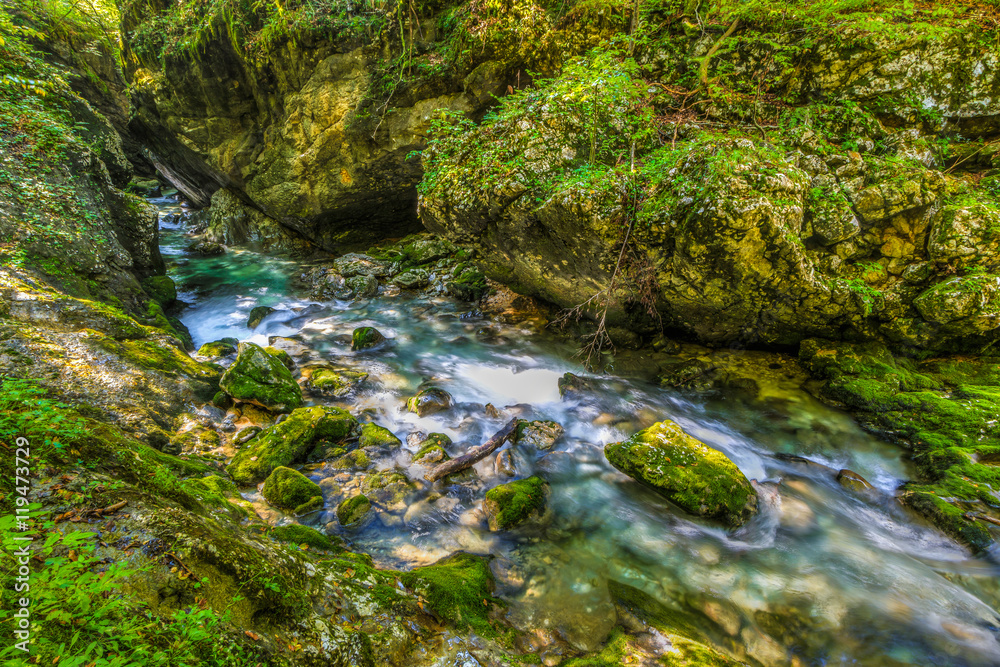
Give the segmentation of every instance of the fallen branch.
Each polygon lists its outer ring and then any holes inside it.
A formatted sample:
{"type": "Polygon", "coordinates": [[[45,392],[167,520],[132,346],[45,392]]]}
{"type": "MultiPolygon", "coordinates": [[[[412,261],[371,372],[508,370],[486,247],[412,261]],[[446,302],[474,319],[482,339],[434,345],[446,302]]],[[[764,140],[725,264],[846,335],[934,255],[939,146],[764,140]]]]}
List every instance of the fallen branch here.
{"type": "Polygon", "coordinates": [[[430,482],[434,482],[446,476],[468,468],[497,449],[513,435],[518,420],[515,416],[503,428],[492,436],[489,440],[460,457],[440,464],[425,475],[425,479],[430,482]]]}

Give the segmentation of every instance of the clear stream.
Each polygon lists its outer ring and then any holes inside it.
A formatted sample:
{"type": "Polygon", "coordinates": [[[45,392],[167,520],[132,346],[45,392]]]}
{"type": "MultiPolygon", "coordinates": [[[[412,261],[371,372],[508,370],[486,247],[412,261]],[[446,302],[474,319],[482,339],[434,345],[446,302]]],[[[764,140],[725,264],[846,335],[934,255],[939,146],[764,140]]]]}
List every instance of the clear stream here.
{"type": "MultiPolygon", "coordinates": [[[[574,649],[596,650],[616,620],[605,582],[612,579],[640,588],[684,616],[707,640],[763,665],[1000,665],[1000,572],[894,505],[892,492],[909,474],[901,449],[869,437],[845,414],[825,407],[794,386],[772,388],[766,404],[677,393],[639,380],[604,376],[587,402],[560,400],[556,381],[566,370],[582,374],[571,345],[532,330],[500,325],[468,314],[469,306],[442,296],[382,296],[371,300],[315,302],[294,293],[294,279],[304,265],[238,248],[217,257],[190,255],[176,200],[155,199],[161,211],[161,249],[187,308],[181,314],[197,345],[226,336],[266,343],[268,336],[294,336],[310,349],[308,358],[370,373],[366,387],[344,407],[368,413],[404,441],[403,452],[378,467],[401,466],[419,484],[427,468],[409,462],[408,434],[416,430],[445,433],[455,442],[452,455],[483,441],[515,413],[560,422],[567,433],[549,452],[514,448],[518,478],[538,472],[551,483],[550,514],[541,526],[509,534],[492,534],[476,514],[484,491],[501,482],[490,456],[476,466],[477,482],[447,487],[440,497],[424,484],[409,505],[382,512],[362,529],[344,536],[387,567],[408,568],[429,563],[457,550],[494,554],[500,595],[509,602],[510,621],[521,628],[556,630],[574,649]],[[749,477],[764,483],[759,517],[734,533],[691,519],[610,467],[601,448],[665,417],[676,421],[693,435],[728,455],[749,477]],[[403,403],[421,381],[431,378],[448,390],[457,402],[453,410],[423,418],[406,412],[403,403]],[[841,487],[827,468],[780,461],[775,453],[799,454],[833,469],[851,468],[883,493],[866,500],[841,487]],[[377,354],[351,353],[351,330],[367,324],[379,328],[393,343],[377,354]],[[254,333],[244,326],[251,308],[261,304],[278,308],[254,333]],[[486,402],[505,412],[496,420],[485,416],[486,402]]],[[[331,509],[357,486],[361,473],[345,473],[317,463],[304,471],[325,488],[327,506],[316,526],[343,533],[331,509]]],[[[269,521],[290,522],[252,492],[246,495],[269,521]]]]}

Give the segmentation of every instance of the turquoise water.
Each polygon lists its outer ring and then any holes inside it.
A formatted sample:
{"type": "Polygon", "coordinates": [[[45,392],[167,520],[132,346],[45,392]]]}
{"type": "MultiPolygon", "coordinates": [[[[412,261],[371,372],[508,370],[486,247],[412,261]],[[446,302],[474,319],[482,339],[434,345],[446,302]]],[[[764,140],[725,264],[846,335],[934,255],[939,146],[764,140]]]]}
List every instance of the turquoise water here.
{"type": "MultiPolygon", "coordinates": [[[[295,292],[295,279],[306,266],[236,248],[217,258],[186,254],[183,228],[168,224],[162,230],[163,252],[187,308],[180,315],[199,345],[226,335],[265,343],[269,336],[292,336],[304,346],[297,365],[327,363],[371,374],[359,394],[341,405],[366,414],[404,440],[403,452],[378,462],[378,466],[404,468],[419,488],[404,505],[379,509],[376,518],[359,531],[344,533],[331,510],[354,491],[362,475],[315,464],[304,471],[324,487],[327,510],[310,518],[317,527],[339,533],[387,567],[406,568],[429,563],[457,550],[493,555],[500,593],[509,603],[509,621],[524,629],[550,631],[527,648],[570,652],[597,649],[616,619],[605,584],[610,578],[645,590],[688,620],[696,636],[756,665],[1000,665],[997,570],[914,518],[892,501],[893,490],[910,475],[901,450],[865,434],[847,415],[822,405],[791,384],[777,387],[765,401],[675,392],[629,377],[595,376],[596,388],[585,401],[560,400],[556,381],[566,371],[582,374],[571,343],[532,329],[501,325],[470,314],[470,305],[439,296],[384,295],[370,300],[315,302],[295,292]],[[735,533],[692,519],[613,469],[603,458],[602,447],[661,419],[670,419],[731,458],[747,476],[762,483],[760,515],[735,533]],[[516,475],[541,474],[551,485],[550,512],[539,525],[509,534],[490,533],[478,511],[484,491],[503,481],[490,456],[478,464],[473,481],[436,488],[421,481],[427,469],[411,462],[407,436],[414,431],[446,433],[454,440],[453,457],[486,439],[515,414],[560,422],[567,432],[550,452],[515,448],[516,475]],[[453,394],[455,408],[422,419],[405,411],[404,400],[429,378],[453,394]],[[392,340],[386,347],[366,354],[350,352],[350,333],[357,326],[375,326],[392,340]],[[830,469],[850,468],[866,477],[880,492],[869,499],[857,496],[838,485],[830,469]],[[249,310],[260,304],[279,309],[253,333],[244,326],[249,310]],[[824,466],[805,466],[776,458],[777,452],[804,456],[824,466]],[[498,419],[486,416],[486,402],[502,410],[498,419]]],[[[284,523],[292,519],[263,505],[255,491],[249,494],[267,520],[284,523]]],[[[164,213],[177,212],[174,203],[157,201],[164,213]]]]}

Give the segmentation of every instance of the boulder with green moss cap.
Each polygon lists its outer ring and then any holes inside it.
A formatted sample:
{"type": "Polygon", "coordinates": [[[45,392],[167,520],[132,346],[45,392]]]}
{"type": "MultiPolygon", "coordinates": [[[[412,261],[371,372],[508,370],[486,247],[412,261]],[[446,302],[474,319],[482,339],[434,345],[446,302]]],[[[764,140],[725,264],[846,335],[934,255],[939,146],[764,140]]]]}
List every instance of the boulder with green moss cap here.
{"type": "Polygon", "coordinates": [[[680,426],[671,421],[663,421],[637,433],[626,441],[608,444],[605,448],[605,455],[612,465],[633,479],[650,488],[691,514],[716,519],[732,527],[740,526],[757,512],[757,495],[753,487],[736,465],[720,452],[706,445],[683,431],[680,426]]]}
{"type": "Polygon", "coordinates": [[[227,470],[234,481],[242,485],[255,484],[269,475],[275,467],[304,462],[315,448],[342,442],[356,429],[357,421],[347,412],[338,408],[317,406],[294,410],[282,423],[266,428],[250,440],[234,457],[227,470]]]}
{"type": "Polygon", "coordinates": [[[371,503],[368,497],[363,494],[359,494],[342,501],[338,506],[336,512],[338,519],[342,526],[351,528],[360,526],[369,515],[371,508],[371,503]]]}
{"type": "Polygon", "coordinates": [[[446,391],[438,387],[427,387],[422,389],[414,396],[407,400],[407,409],[421,417],[444,411],[452,407],[453,402],[450,394],[446,391]]]}
{"type": "Polygon", "coordinates": [[[417,489],[402,469],[387,469],[371,473],[364,477],[360,486],[362,492],[372,500],[386,506],[395,506],[400,504],[417,489]]]}
{"type": "Polygon", "coordinates": [[[304,513],[316,509],[316,497],[320,501],[317,506],[322,507],[322,493],[320,487],[301,473],[290,468],[279,466],[273,470],[264,482],[261,492],[265,499],[274,506],[291,510],[298,514],[304,513]]]}
{"type": "Polygon", "coordinates": [[[368,373],[346,369],[337,369],[330,367],[324,366],[316,368],[307,369],[302,373],[306,378],[306,385],[315,393],[336,398],[344,398],[350,395],[358,389],[368,377],[368,373]]]}
{"type": "Polygon", "coordinates": [[[221,358],[236,354],[238,350],[239,341],[235,338],[225,338],[218,340],[203,344],[196,352],[197,356],[213,359],[221,358]]]}
{"type": "Polygon", "coordinates": [[[374,423],[367,423],[362,426],[358,443],[360,447],[366,449],[389,450],[394,450],[402,445],[401,440],[394,435],[390,430],[374,423]]]}
{"type": "Polygon", "coordinates": [[[551,449],[563,434],[564,430],[561,425],[553,421],[532,421],[520,420],[516,428],[514,439],[515,444],[528,445],[540,450],[546,450],[551,449]]]}
{"type": "Polygon", "coordinates": [[[264,318],[275,311],[274,308],[267,306],[257,306],[250,311],[247,323],[247,327],[252,330],[258,326],[264,318]]]}
{"type": "Polygon", "coordinates": [[[541,477],[533,476],[528,478],[511,482],[495,487],[486,493],[483,502],[483,510],[487,517],[490,530],[495,531],[509,530],[518,527],[543,514],[546,506],[547,484],[541,477]]]}
{"type": "Polygon", "coordinates": [[[352,351],[358,351],[374,347],[387,340],[383,334],[373,327],[361,327],[354,330],[352,336],[352,351]]]}
{"type": "Polygon", "coordinates": [[[220,388],[236,400],[253,404],[275,412],[287,412],[298,408],[302,402],[301,390],[288,369],[277,356],[270,354],[258,345],[243,341],[239,345],[237,359],[226,371],[220,380],[220,388]]]}

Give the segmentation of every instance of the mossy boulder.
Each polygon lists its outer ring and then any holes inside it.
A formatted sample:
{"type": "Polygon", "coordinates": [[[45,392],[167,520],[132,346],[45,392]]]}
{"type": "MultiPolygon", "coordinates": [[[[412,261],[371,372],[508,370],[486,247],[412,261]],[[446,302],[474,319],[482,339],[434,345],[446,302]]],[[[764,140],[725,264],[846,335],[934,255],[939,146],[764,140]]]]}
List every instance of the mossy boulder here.
{"type": "Polygon", "coordinates": [[[348,253],[333,261],[338,273],[346,278],[361,276],[377,277],[388,277],[391,272],[391,263],[365,254],[355,253],[348,253]]]}
{"type": "Polygon", "coordinates": [[[252,330],[258,326],[264,318],[275,311],[274,307],[264,306],[257,306],[250,311],[246,326],[252,330]]]}
{"type": "Polygon", "coordinates": [[[221,443],[220,435],[211,428],[199,424],[172,436],[168,444],[162,451],[174,454],[182,453],[191,454],[203,453],[218,448],[221,443]]]}
{"type": "Polygon", "coordinates": [[[970,275],[950,278],[928,289],[915,298],[913,303],[924,319],[935,324],[951,327],[959,327],[963,334],[968,335],[985,333],[1000,327],[1000,276],[992,275],[970,275]]]}
{"type": "Polygon", "coordinates": [[[757,495],[751,484],[735,464],[723,454],[687,434],[673,421],[663,421],[637,433],[626,441],[608,444],[605,448],[605,455],[613,466],[642,484],[650,488],[691,514],[716,519],[732,527],[739,527],[757,512],[757,495]]]}
{"type": "Polygon", "coordinates": [[[514,438],[515,444],[531,446],[540,450],[550,450],[563,434],[564,430],[561,425],[553,421],[530,421],[520,420],[517,425],[514,438]]]}
{"type": "Polygon", "coordinates": [[[406,261],[411,264],[421,265],[436,261],[450,256],[460,250],[457,246],[443,238],[433,237],[427,237],[418,239],[402,247],[402,253],[406,261]]]}
{"type": "Polygon", "coordinates": [[[392,450],[401,446],[402,442],[388,429],[373,423],[367,423],[362,426],[358,442],[359,447],[366,449],[373,448],[380,450],[392,450]]]}
{"type": "Polygon", "coordinates": [[[347,411],[337,408],[317,406],[295,410],[281,423],[267,428],[248,441],[244,448],[235,455],[227,470],[234,481],[242,485],[255,484],[267,477],[275,468],[305,461],[314,448],[330,443],[341,443],[356,429],[357,421],[347,411]]]}
{"type": "Polygon", "coordinates": [[[338,506],[336,512],[340,524],[345,527],[356,527],[361,525],[369,514],[371,507],[371,503],[368,497],[363,494],[358,494],[342,501],[338,506]]]}
{"type": "Polygon", "coordinates": [[[330,464],[334,469],[360,471],[369,469],[373,467],[374,463],[366,450],[359,448],[343,453],[343,448],[335,448],[326,452],[321,456],[314,452],[313,458],[333,458],[330,464]]]}
{"type": "Polygon", "coordinates": [[[543,513],[546,505],[547,485],[541,477],[533,476],[526,479],[514,481],[495,487],[486,493],[483,502],[483,510],[487,517],[490,530],[495,531],[509,530],[522,525],[543,513]]]}
{"type": "Polygon", "coordinates": [[[461,629],[469,628],[483,637],[490,638],[500,634],[489,618],[492,607],[503,605],[492,594],[496,584],[489,566],[489,558],[464,552],[458,552],[431,565],[416,568],[409,572],[401,573],[400,580],[408,587],[417,592],[437,615],[461,629]]]}
{"type": "Polygon", "coordinates": [[[429,273],[421,269],[412,269],[399,274],[391,281],[400,288],[412,290],[417,289],[421,289],[429,285],[429,273]]]}
{"type": "Polygon", "coordinates": [[[378,279],[373,276],[367,275],[360,275],[345,279],[345,284],[351,291],[352,298],[371,298],[377,296],[379,285],[378,279]]]}
{"type": "Polygon", "coordinates": [[[450,409],[453,404],[452,396],[446,391],[437,387],[428,387],[421,390],[414,396],[407,400],[407,409],[421,417],[440,412],[450,409]]]}
{"type": "Polygon", "coordinates": [[[165,307],[171,305],[177,300],[177,294],[176,287],[173,280],[167,276],[163,275],[161,276],[152,276],[145,278],[142,282],[142,286],[151,297],[165,307]]]}
{"type": "Polygon", "coordinates": [[[275,358],[290,371],[294,371],[296,366],[294,361],[291,356],[287,351],[271,346],[264,347],[265,352],[275,358]]]}
{"type": "Polygon", "coordinates": [[[467,301],[477,301],[483,297],[487,290],[486,276],[475,266],[468,265],[460,265],[456,270],[453,278],[445,283],[446,292],[455,297],[467,301]]]}
{"type": "Polygon", "coordinates": [[[319,485],[309,479],[299,472],[290,468],[279,466],[272,471],[265,481],[262,490],[262,494],[266,500],[274,506],[292,510],[297,514],[314,510],[316,504],[315,499],[319,498],[319,507],[322,507],[322,493],[319,485]]]}
{"type": "Polygon", "coordinates": [[[335,398],[344,398],[355,392],[369,377],[368,373],[346,369],[336,369],[328,367],[308,369],[308,387],[317,393],[335,398]]]}
{"type": "Polygon", "coordinates": [[[373,327],[361,327],[354,330],[352,336],[352,351],[358,351],[368,349],[374,347],[387,340],[383,334],[373,327]]]}
{"type": "Polygon", "coordinates": [[[196,352],[197,356],[205,357],[211,359],[217,359],[237,354],[239,342],[236,338],[224,338],[219,340],[203,344],[196,352]]]}
{"type": "Polygon", "coordinates": [[[226,371],[220,380],[220,387],[237,401],[246,402],[277,412],[287,412],[298,408],[302,403],[302,392],[289,370],[279,358],[269,353],[255,343],[243,342],[239,344],[237,359],[226,371]]]}

